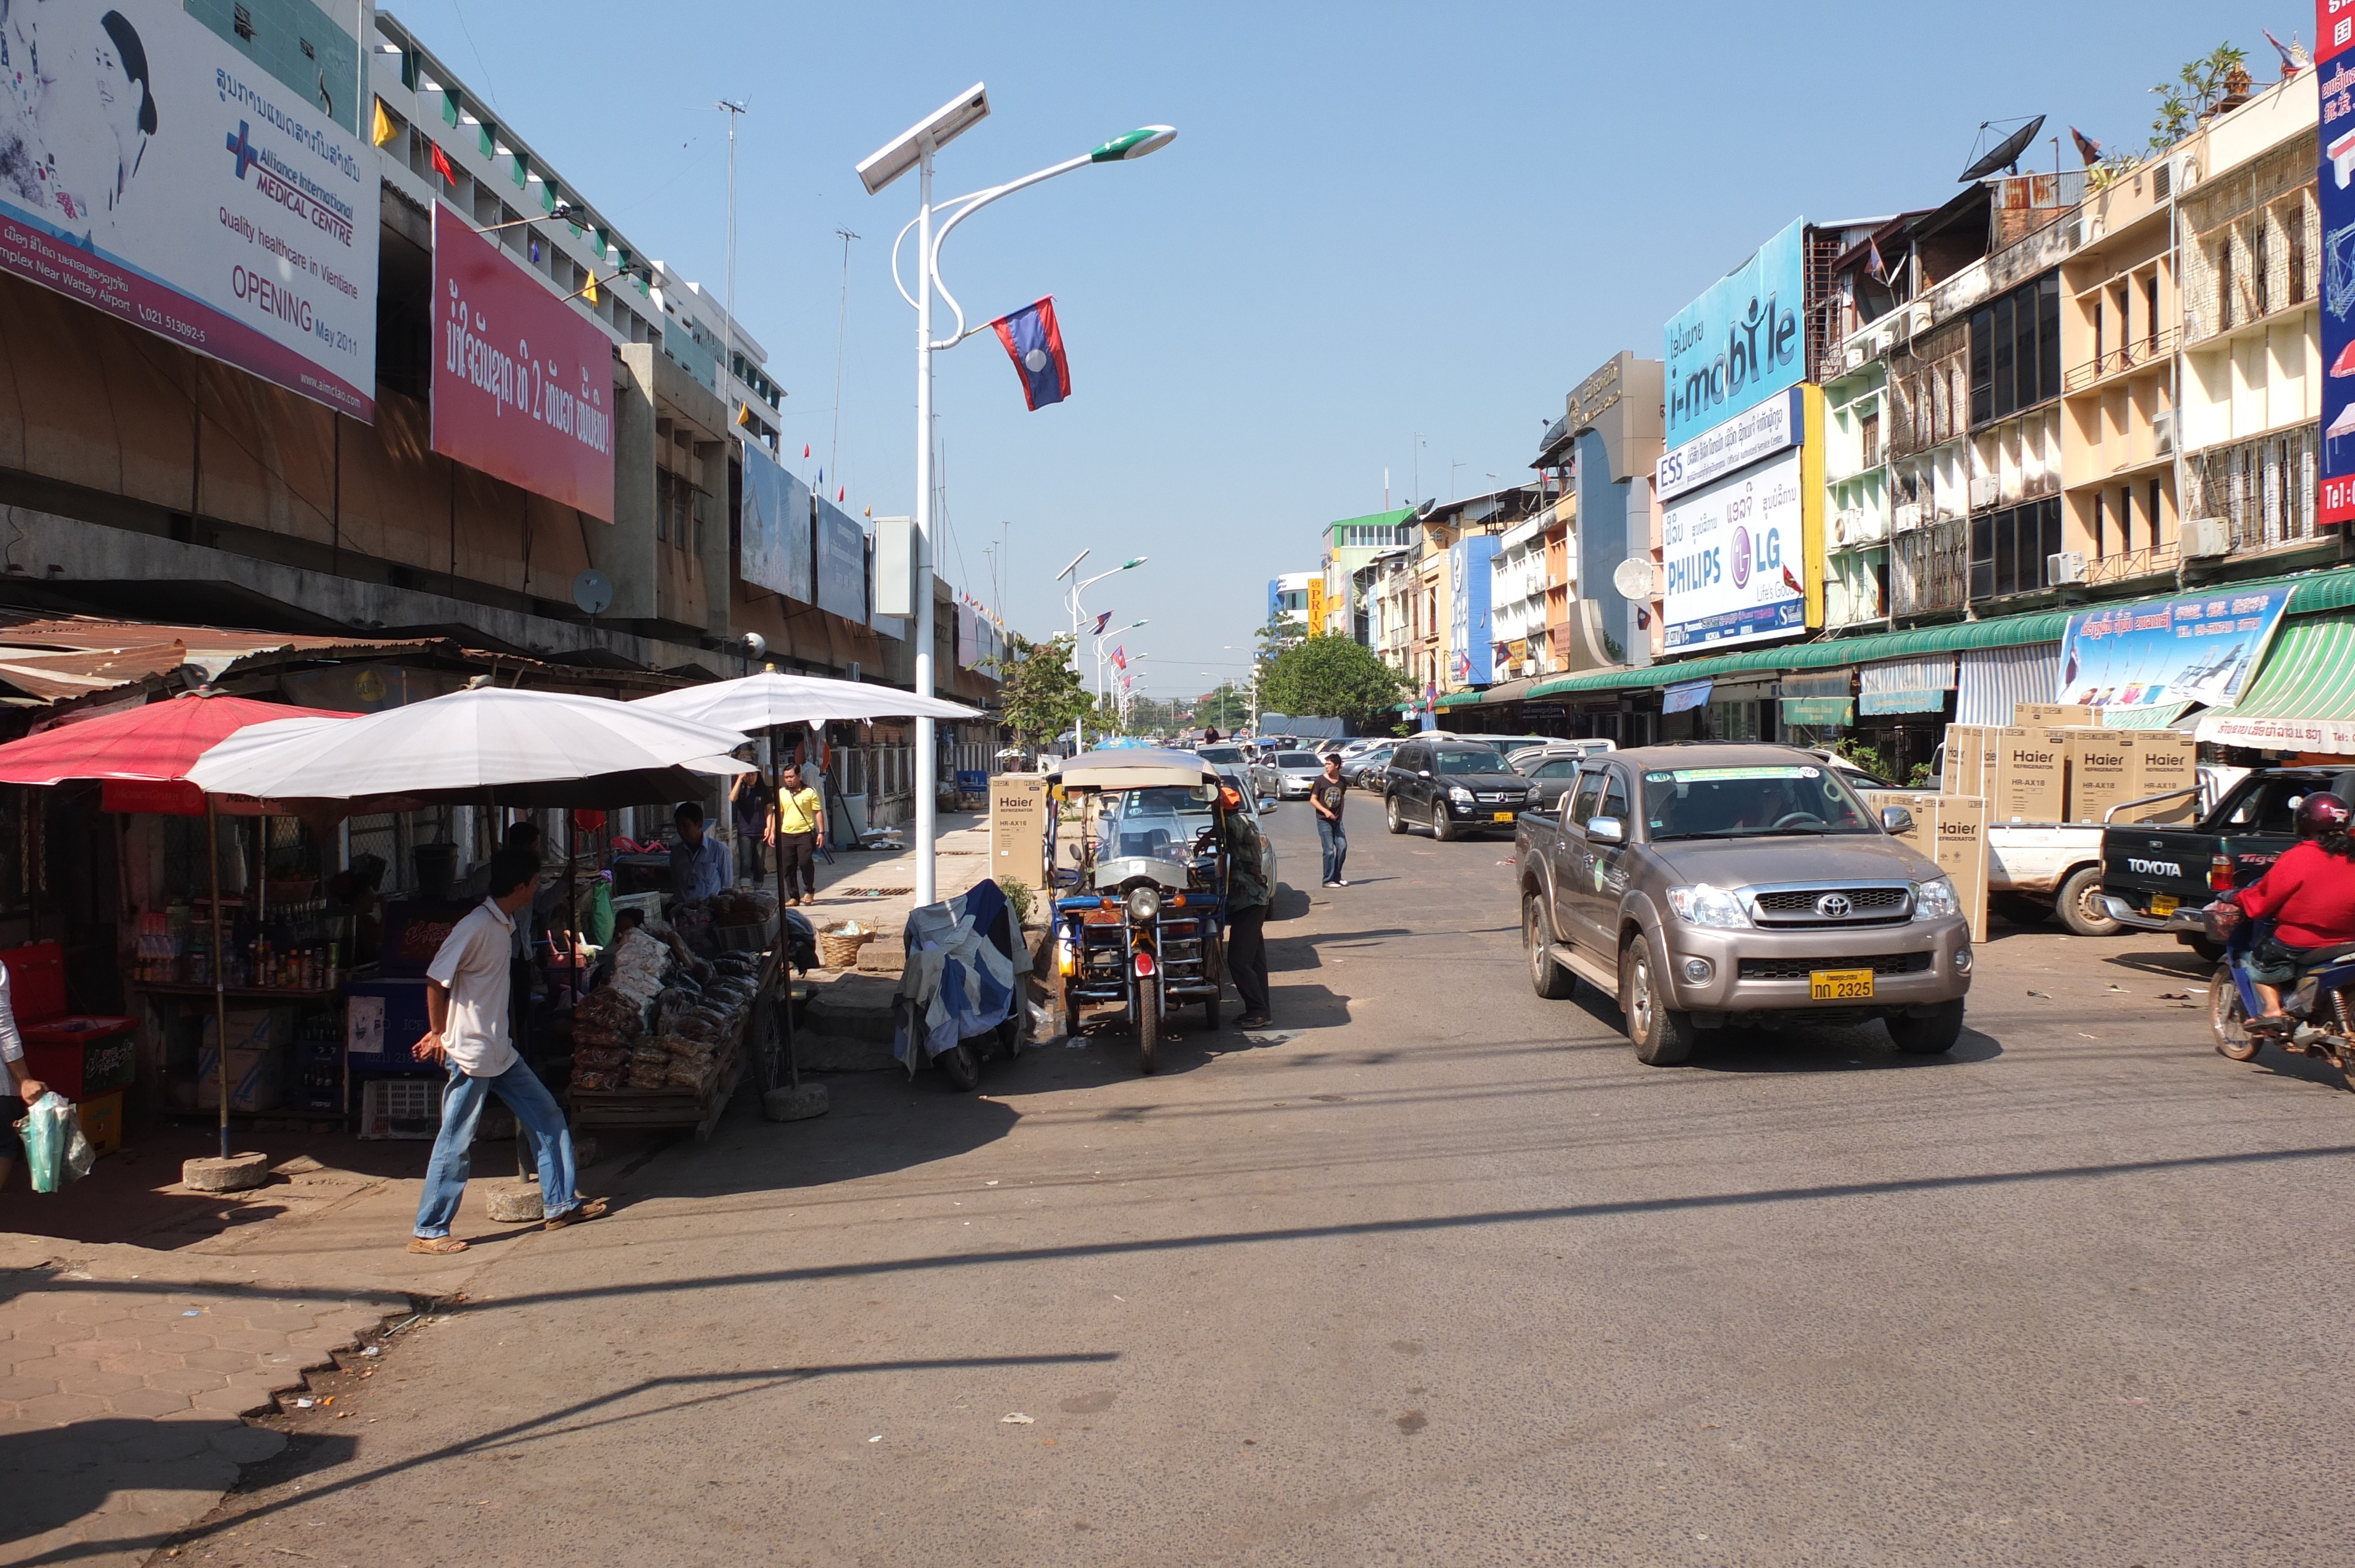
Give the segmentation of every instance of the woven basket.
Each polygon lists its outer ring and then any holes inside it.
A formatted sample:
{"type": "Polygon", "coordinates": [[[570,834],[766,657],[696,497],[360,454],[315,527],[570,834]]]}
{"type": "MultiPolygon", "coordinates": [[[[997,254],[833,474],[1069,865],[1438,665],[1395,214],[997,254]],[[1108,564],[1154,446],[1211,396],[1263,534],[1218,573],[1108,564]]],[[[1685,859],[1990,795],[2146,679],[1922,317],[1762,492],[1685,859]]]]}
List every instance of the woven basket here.
{"type": "Polygon", "coordinates": [[[856,968],[861,948],[877,935],[872,931],[851,934],[836,931],[822,930],[817,935],[820,961],[823,967],[833,969],[856,968]]]}

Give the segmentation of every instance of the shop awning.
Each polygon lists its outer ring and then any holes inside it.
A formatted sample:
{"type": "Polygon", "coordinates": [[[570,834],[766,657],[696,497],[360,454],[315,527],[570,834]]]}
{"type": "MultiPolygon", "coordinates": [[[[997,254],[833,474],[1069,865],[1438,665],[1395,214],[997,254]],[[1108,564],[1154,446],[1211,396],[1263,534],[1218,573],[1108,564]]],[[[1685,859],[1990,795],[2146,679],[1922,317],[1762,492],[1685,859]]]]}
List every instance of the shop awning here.
{"type": "Polygon", "coordinates": [[[1957,671],[1955,723],[1969,726],[2008,726],[2013,723],[2017,704],[2053,704],[2059,682],[2060,642],[2056,641],[2005,648],[1973,650],[1961,653],[1957,671]]]}
{"type": "Polygon", "coordinates": [[[2102,710],[2102,726],[2110,728],[2147,730],[2191,726],[2179,722],[2200,705],[2187,703],[2129,708],[2112,707],[2102,710]]]}
{"type": "Polygon", "coordinates": [[[1859,711],[1870,715],[1943,712],[1946,693],[1955,687],[1957,659],[1954,653],[1940,653],[1919,658],[1886,661],[1863,666],[1859,674],[1859,711]]]}
{"type": "Polygon", "coordinates": [[[1713,683],[1705,679],[1687,682],[1667,687],[1663,692],[1662,713],[1668,715],[1682,712],[1703,705],[1709,701],[1713,683]]]}
{"type": "MultiPolygon", "coordinates": [[[[1769,647],[1639,667],[1620,666],[1540,679],[1529,696],[1625,690],[1648,690],[1696,679],[1731,676],[1745,672],[1798,671],[2043,643],[2056,644],[2065,631],[2070,612],[2057,610],[1769,647]]],[[[2355,566],[2312,573],[2218,586],[2247,590],[2286,583],[2295,585],[2286,613],[2293,618],[2355,607],[2355,566]]],[[[2170,594],[2121,604],[2123,609],[2181,597],[2170,594]]],[[[2050,691],[2031,700],[2052,702],[2050,691]]]]}
{"type": "Polygon", "coordinates": [[[2268,750],[2355,755],[2355,618],[2334,616],[2286,621],[2279,630],[2265,662],[2242,699],[2230,709],[2200,715],[2195,733],[2200,741],[2268,750]]]}

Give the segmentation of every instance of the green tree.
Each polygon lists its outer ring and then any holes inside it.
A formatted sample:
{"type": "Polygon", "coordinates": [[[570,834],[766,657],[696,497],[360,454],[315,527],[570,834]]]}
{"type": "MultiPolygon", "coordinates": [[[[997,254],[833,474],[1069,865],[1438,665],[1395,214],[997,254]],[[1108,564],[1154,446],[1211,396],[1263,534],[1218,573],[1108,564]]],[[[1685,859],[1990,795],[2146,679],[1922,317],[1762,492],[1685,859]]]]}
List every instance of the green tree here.
{"type": "Polygon", "coordinates": [[[1291,619],[1287,613],[1279,609],[1271,613],[1269,620],[1254,635],[1257,645],[1254,659],[1263,679],[1283,654],[1301,645],[1307,638],[1307,630],[1303,620],[1291,619]]]}
{"type": "Polygon", "coordinates": [[[1248,700],[1231,682],[1226,682],[1197,701],[1193,715],[1193,723],[1203,726],[1219,728],[1222,734],[1231,732],[1247,720],[1249,710],[1248,700]]]}
{"type": "Polygon", "coordinates": [[[1261,688],[1263,710],[1290,715],[1337,717],[1359,727],[1382,720],[1406,696],[1407,687],[1400,674],[1362,644],[1342,635],[1311,636],[1276,657],[1261,688]]]}
{"type": "Polygon", "coordinates": [[[992,662],[994,673],[1002,682],[1001,706],[1007,726],[1024,744],[1038,746],[1065,733],[1081,715],[1088,713],[1092,698],[1083,686],[1071,658],[1072,639],[1066,633],[1037,644],[1016,633],[1009,633],[1004,656],[992,662]]]}
{"type": "Polygon", "coordinates": [[[2153,122],[2148,152],[2164,153],[2197,127],[2200,119],[2211,111],[2222,98],[2247,91],[2251,84],[2245,66],[2247,51],[2226,41],[2206,56],[2183,65],[2176,81],[2160,84],[2149,90],[2160,97],[2158,111],[2153,122]]]}

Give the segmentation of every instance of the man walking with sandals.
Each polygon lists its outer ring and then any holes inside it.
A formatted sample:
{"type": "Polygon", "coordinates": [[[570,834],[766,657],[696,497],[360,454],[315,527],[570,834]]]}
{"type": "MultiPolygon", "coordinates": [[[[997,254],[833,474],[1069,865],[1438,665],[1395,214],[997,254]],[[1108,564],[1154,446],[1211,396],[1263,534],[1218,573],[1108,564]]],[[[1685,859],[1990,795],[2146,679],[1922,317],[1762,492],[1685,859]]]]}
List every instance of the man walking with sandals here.
{"type": "Polygon", "coordinates": [[[536,857],[504,849],[489,862],[488,896],[453,927],[428,968],[426,991],[429,1031],[412,1048],[417,1060],[447,1065],[441,1128],[432,1155],[409,1252],[438,1255],[466,1251],[468,1244],[448,1234],[470,1172],[470,1149],[486,1096],[496,1092],[536,1140],[545,1229],[553,1230],[601,1216],[608,1207],[602,1200],[583,1201],[575,1193],[575,1150],[561,1107],[516,1052],[510,1037],[510,953],[517,914],[531,901],[539,870],[536,857]]]}

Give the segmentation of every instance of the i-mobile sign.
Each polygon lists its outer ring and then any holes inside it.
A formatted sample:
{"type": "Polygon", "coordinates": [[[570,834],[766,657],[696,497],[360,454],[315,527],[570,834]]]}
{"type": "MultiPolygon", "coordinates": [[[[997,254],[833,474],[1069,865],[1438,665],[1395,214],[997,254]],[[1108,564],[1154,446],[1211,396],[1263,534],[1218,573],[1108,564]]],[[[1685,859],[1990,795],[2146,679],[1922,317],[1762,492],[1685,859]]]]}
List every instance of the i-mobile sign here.
{"type": "MultiPolygon", "coordinates": [[[[324,63],[316,73],[320,101],[340,101],[340,117],[271,75],[173,0],[50,0],[0,5],[0,269],[358,418],[372,419],[378,243],[377,150],[339,124],[362,90],[357,44],[319,36],[319,48],[354,61],[352,75],[338,81],[324,63]]],[[[334,26],[316,11],[310,26],[334,26]]]]}
{"type": "Polygon", "coordinates": [[[434,328],[431,447],[438,453],[610,523],[614,514],[614,439],[612,343],[603,334],[445,206],[434,210],[434,328]]]}
{"type": "Polygon", "coordinates": [[[2326,371],[2321,388],[2322,455],[2318,480],[2318,521],[2327,524],[2355,520],[2355,0],[2318,0],[2316,63],[2319,102],[2319,162],[2318,191],[2322,247],[2323,309],[2320,324],[2321,354],[2326,371]]]}

